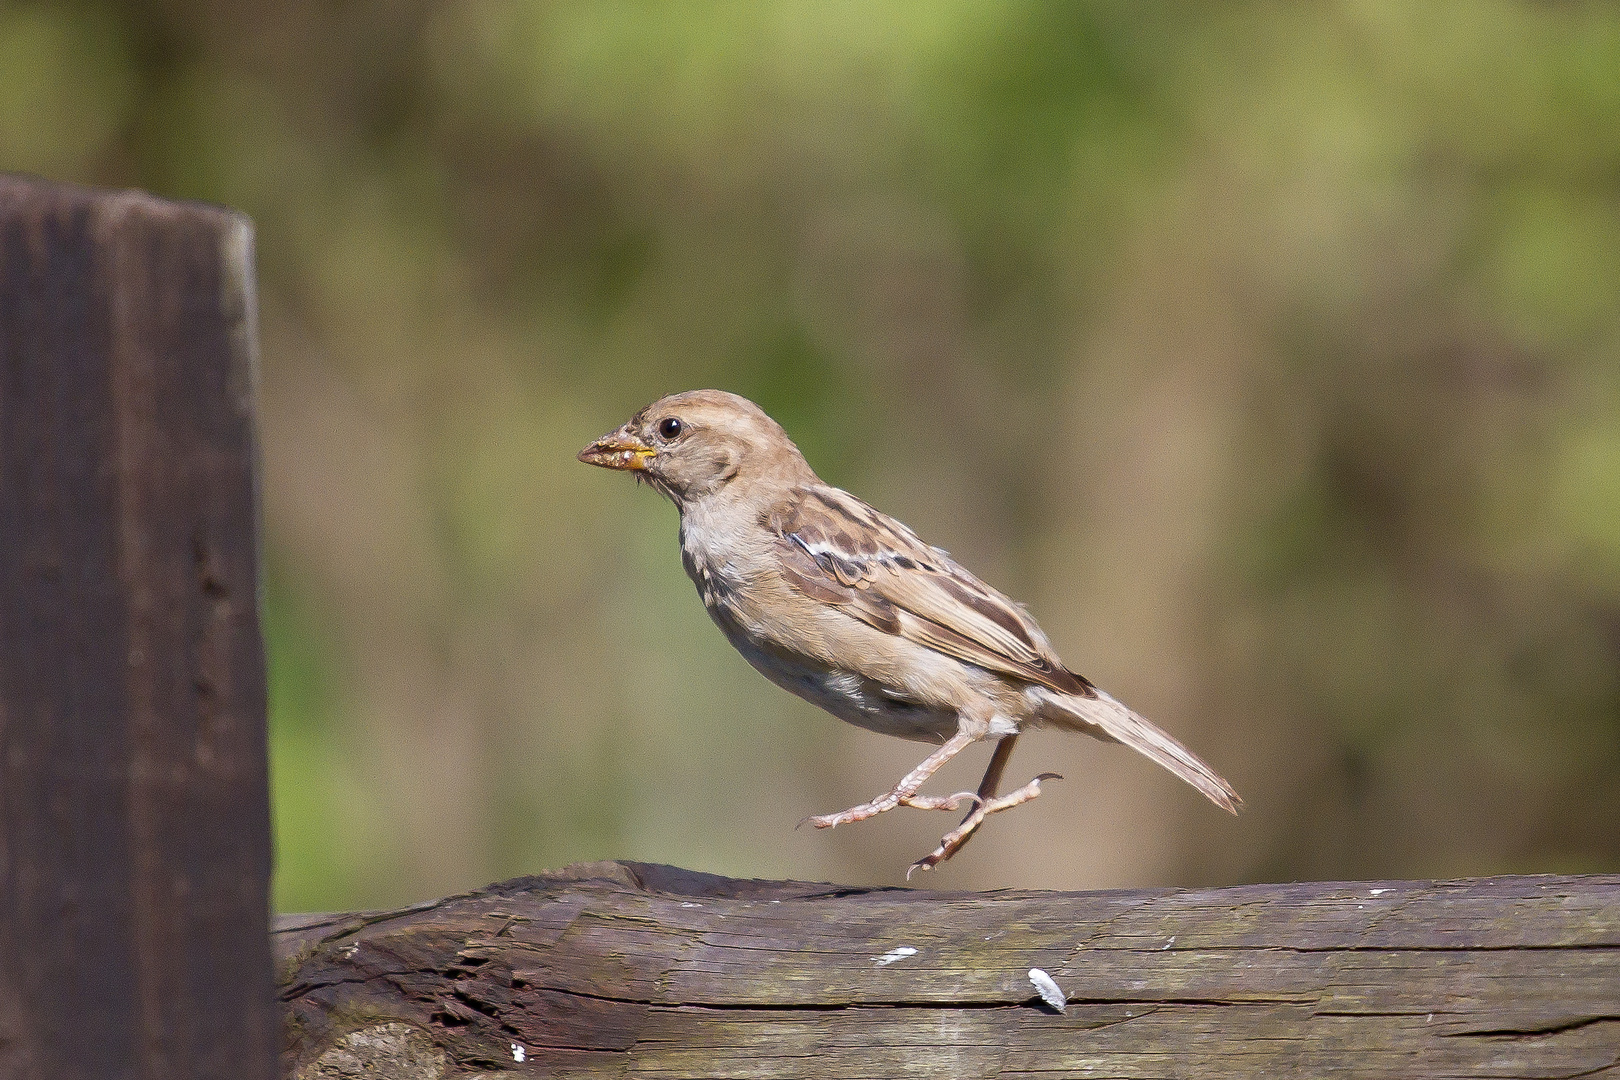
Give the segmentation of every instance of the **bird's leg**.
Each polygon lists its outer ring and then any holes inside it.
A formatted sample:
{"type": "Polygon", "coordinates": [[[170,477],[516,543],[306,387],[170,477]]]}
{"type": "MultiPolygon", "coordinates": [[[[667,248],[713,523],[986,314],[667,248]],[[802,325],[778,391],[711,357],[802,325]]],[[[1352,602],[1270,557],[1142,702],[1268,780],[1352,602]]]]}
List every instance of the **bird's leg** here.
{"type": "Polygon", "coordinates": [[[1046,780],[1061,779],[1058,773],[1043,773],[1013,792],[978,806],[967,816],[959,827],[946,835],[934,851],[917,862],[908,870],[908,875],[918,869],[929,870],[950,858],[963,847],[989,814],[1006,810],[1030,801],[1039,796],[1041,783],[1046,780]]]}
{"type": "Polygon", "coordinates": [[[956,810],[964,801],[977,800],[977,796],[967,791],[943,797],[917,795],[917,791],[940,767],[976,740],[974,736],[958,732],[908,774],[889,792],[871,801],[837,813],[810,817],[805,820],[819,828],[827,828],[863,820],[901,805],[930,810],[956,810]]]}
{"type": "Polygon", "coordinates": [[[1017,738],[1016,734],[1003,738],[998,744],[978,789],[976,805],[957,828],[943,837],[938,848],[911,866],[906,877],[918,869],[929,870],[950,858],[968,842],[989,814],[1009,809],[1039,797],[1041,781],[1062,778],[1056,773],[1043,773],[1016,791],[998,798],[995,794],[1017,738]]]}
{"type": "MultiPolygon", "coordinates": [[[[978,802],[968,816],[963,819],[961,826],[965,826],[972,819],[976,811],[995,800],[1001,779],[1014,747],[1018,736],[1015,734],[999,739],[977,791],[978,802]]],[[[974,829],[967,832],[956,846],[956,850],[965,845],[977,827],[976,823],[974,829]]],[[[984,815],[980,815],[978,821],[982,823],[984,815]]]]}
{"type": "Polygon", "coordinates": [[[1016,742],[1018,736],[1014,733],[999,740],[977,791],[981,804],[994,799],[1002,776],[1016,742]]]}

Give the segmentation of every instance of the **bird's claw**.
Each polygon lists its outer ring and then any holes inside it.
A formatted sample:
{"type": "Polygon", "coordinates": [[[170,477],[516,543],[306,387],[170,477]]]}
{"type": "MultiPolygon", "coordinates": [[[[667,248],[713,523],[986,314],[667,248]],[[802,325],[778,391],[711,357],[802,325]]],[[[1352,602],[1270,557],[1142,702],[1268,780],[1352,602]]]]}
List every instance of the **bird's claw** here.
{"type": "Polygon", "coordinates": [[[977,793],[970,791],[961,791],[948,796],[913,796],[901,799],[899,804],[925,810],[956,811],[964,801],[972,803],[976,809],[985,802],[977,793]]]}
{"type": "Polygon", "coordinates": [[[899,804],[882,805],[879,801],[851,808],[836,813],[820,815],[811,815],[801,820],[796,828],[808,823],[819,829],[829,828],[866,819],[899,804]]]}
{"type": "Polygon", "coordinates": [[[976,792],[963,791],[947,796],[900,795],[892,792],[876,800],[832,814],[808,816],[800,821],[796,828],[808,823],[819,829],[828,828],[863,820],[899,806],[904,806],[926,810],[955,811],[965,802],[971,802],[976,809],[983,805],[983,800],[976,792]]]}
{"type": "Polygon", "coordinates": [[[936,849],[911,865],[906,874],[907,881],[916,870],[931,870],[950,858],[963,847],[990,814],[1006,810],[1032,800],[1040,795],[1040,785],[1043,781],[1061,779],[1062,775],[1048,772],[1040,774],[1016,791],[987,802],[976,797],[976,806],[957,828],[944,836],[936,849]]]}
{"type": "Polygon", "coordinates": [[[927,871],[932,869],[949,856],[941,847],[929,855],[915,862],[907,869],[905,877],[906,881],[910,881],[913,873],[919,870],[927,871]]]}

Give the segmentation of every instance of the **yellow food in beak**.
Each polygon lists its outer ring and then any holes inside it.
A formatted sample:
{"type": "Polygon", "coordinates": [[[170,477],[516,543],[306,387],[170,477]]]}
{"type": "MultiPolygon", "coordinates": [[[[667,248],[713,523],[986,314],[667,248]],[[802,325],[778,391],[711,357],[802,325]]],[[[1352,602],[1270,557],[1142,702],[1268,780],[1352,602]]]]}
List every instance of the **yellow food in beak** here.
{"type": "Polygon", "coordinates": [[[583,462],[605,468],[626,471],[646,471],[648,460],[656,455],[657,451],[621,429],[597,440],[578,453],[578,459],[583,462]]]}

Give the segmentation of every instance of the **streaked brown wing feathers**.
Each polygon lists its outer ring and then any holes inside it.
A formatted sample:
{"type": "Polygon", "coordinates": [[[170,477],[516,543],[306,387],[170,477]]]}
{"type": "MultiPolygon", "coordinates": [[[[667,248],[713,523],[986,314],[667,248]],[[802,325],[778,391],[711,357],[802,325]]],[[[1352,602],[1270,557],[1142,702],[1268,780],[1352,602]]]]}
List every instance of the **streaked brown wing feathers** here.
{"type": "Polygon", "coordinates": [[[1090,684],[1068,671],[1046,645],[1038,627],[1016,604],[954,563],[946,554],[923,543],[909,528],[837,488],[801,488],[794,503],[770,513],[769,525],[779,533],[785,577],[810,597],[841,606],[870,625],[990,670],[1069,693],[1090,695],[1090,684]]]}

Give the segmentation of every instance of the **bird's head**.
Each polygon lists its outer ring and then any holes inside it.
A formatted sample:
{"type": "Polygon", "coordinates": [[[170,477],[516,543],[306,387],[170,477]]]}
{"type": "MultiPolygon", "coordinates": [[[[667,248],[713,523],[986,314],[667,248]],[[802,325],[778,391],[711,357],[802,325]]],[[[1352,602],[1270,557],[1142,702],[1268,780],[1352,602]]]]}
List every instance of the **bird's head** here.
{"type": "Polygon", "coordinates": [[[581,461],[606,468],[627,471],[659,488],[680,508],[728,488],[741,478],[750,490],[813,481],[815,476],[785,431],[753,402],[734,394],[716,390],[696,390],[664,397],[642,409],[628,423],[596,440],[577,455],[581,461]]]}

